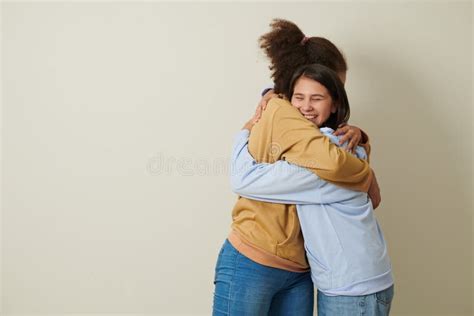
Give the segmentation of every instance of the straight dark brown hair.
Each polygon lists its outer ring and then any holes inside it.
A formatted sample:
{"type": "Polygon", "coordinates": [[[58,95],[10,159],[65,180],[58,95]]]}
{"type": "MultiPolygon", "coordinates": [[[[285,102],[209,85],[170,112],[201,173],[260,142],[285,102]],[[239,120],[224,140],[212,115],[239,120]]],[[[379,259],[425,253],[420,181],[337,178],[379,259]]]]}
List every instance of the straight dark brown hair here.
{"type": "Polygon", "coordinates": [[[333,101],[336,105],[336,112],[331,114],[327,120],[319,127],[329,127],[336,130],[340,124],[347,123],[350,117],[350,106],[344,86],[337,73],[328,67],[320,64],[312,64],[308,65],[304,65],[300,67],[294,72],[290,82],[290,88],[289,100],[291,100],[297,80],[302,77],[317,81],[327,89],[333,101]]]}

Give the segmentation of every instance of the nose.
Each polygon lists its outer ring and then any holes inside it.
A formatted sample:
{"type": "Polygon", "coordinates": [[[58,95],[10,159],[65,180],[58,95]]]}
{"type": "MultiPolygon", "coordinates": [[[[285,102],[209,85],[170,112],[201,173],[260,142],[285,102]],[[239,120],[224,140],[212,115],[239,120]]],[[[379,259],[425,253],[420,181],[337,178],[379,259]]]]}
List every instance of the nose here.
{"type": "Polygon", "coordinates": [[[311,105],[310,100],[306,100],[302,103],[301,110],[303,110],[305,112],[310,112],[312,110],[312,106],[311,105]]]}

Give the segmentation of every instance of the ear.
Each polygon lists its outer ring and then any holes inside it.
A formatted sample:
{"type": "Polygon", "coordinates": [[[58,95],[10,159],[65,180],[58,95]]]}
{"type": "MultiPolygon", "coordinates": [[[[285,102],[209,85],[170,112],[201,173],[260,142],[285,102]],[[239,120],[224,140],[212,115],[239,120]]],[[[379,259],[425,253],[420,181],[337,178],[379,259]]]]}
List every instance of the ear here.
{"type": "Polygon", "coordinates": [[[336,113],[338,106],[334,101],[331,106],[331,113],[334,113],[332,114],[336,113]]]}

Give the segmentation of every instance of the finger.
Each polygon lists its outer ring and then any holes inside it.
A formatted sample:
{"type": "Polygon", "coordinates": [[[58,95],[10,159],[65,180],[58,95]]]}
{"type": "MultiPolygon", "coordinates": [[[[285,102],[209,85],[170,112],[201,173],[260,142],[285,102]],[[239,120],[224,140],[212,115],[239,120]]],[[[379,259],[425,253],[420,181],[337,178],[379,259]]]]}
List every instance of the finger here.
{"type": "Polygon", "coordinates": [[[262,113],[261,112],[262,107],[261,104],[259,104],[256,109],[255,111],[255,115],[260,114],[258,113],[262,113]]]}
{"type": "Polygon", "coordinates": [[[260,118],[261,114],[261,109],[259,106],[256,111],[253,118],[254,120],[256,119],[258,120],[260,118]]]}
{"type": "Polygon", "coordinates": [[[341,128],[337,128],[333,133],[333,135],[339,136],[338,135],[342,134],[341,128]]]}
{"type": "Polygon", "coordinates": [[[347,133],[349,131],[349,127],[347,126],[343,127],[341,127],[336,130],[333,134],[337,136],[343,134],[347,133]]]}
{"type": "Polygon", "coordinates": [[[349,127],[348,124],[344,123],[342,123],[338,125],[338,129],[342,129],[345,128],[347,129],[343,129],[347,131],[349,127]]]}
{"type": "Polygon", "coordinates": [[[261,109],[259,108],[256,112],[254,116],[256,118],[260,118],[261,117],[261,113],[262,113],[261,109]]]}
{"type": "Polygon", "coordinates": [[[347,147],[348,151],[352,151],[350,152],[355,153],[355,148],[358,143],[358,137],[356,136],[352,138],[349,143],[347,147]]]}
{"type": "Polygon", "coordinates": [[[344,144],[344,143],[352,138],[352,133],[350,132],[348,132],[344,134],[340,139],[339,143],[340,145],[344,144]]]}

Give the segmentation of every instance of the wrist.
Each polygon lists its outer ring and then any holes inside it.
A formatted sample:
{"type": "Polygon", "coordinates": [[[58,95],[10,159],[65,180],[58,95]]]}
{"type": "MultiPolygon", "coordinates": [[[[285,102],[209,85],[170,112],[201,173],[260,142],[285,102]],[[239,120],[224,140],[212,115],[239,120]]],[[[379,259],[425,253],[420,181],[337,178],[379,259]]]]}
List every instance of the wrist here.
{"type": "Polygon", "coordinates": [[[250,121],[246,123],[245,124],[242,128],[242,130],[246,130],[251,131],[251,130],[253,126],[253,125],[250,121]]]}

